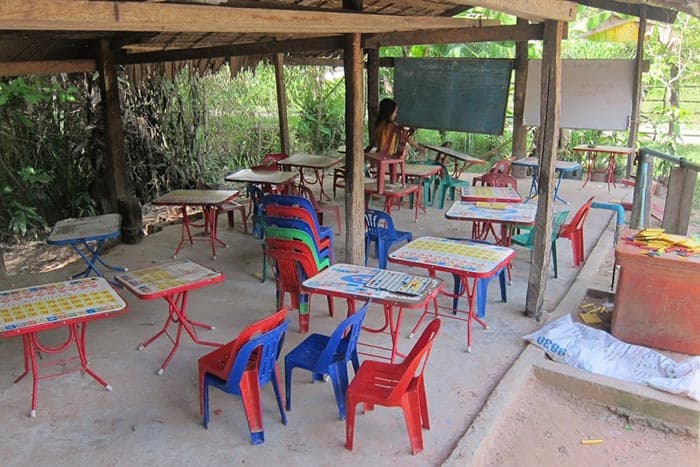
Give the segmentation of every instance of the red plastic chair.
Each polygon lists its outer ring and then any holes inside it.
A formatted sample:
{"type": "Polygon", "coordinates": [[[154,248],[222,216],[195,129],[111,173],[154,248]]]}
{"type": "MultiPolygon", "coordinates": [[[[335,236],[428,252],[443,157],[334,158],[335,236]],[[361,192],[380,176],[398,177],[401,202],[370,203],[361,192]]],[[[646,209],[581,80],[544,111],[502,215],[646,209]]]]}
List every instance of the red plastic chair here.
{"type": "Polygon", "coordinates": [[[216,215],[216,221],[218,224],[218,216],[223,213],[227,213],[228,219],[228,224],[230,228],[235,228],[234,212],[238,211],[240,213],[245,233],[248,233],[247,224],[247,215],[246,210],[244,205],[236,201],[231,201],[226,203],[223,203],[217,206],[216,215]]]}
{"type": "Polygon", "coordinates": [[[374,405],[389,407],[401,407],[406,421],[412,451],[415,455],[423,450],[423,440],[421,428],[430,429],[424,378],[424,371],[434,339],[438,334],[441,324],[440,319],[432,319],[410,352],[402,363],[396,364],[367,360],[363,362],[347,391],[346,448],[352,451],[354,442],[355,413],[357,404],[362,402],[366,411],[373,409],[374,405]]]}
{"type": "Polygon", "coordinates": [[[594,197],[591,197],[587,202],[582,205],[573,217],[570,223],[562,225],[559,232],[559,238],[567,238],[571,241],[573,258],[575,268],[582,264],[585,255],[584,250],[584,244],[583,227],[586,219],[591,207],[594,197]]]}
{"type": "Polygon", "coordinates": [[[499,173],[495,172],[489,172],[481,177],[484,186],[499,187],[511,187],[517,191],[517,179],[509,175],[499,173]]]}
{"type": "MultiPolygon", "coordinates": [[[[510,160],[504,159],[496,162],[490,169],[488,173],[494,173],[498,174],[509,175],[511,166],[510,160]]],[[[475,186],[478,184],[485,186],[487,185],[483,182],[483,178],[486,174],[480,176],[474,177],[472,181],[472,185],[475,186]]]]}
{"type": "Polygon", "coordinates": [[[333,197],[336,198],[337,192],[337,188],[341,188],[345,189],[346,185],[346,170],[345,166],[341,167],[334,168],[333,177],[333,197]]]}
{"type": "Polygon", "coordinates": [[[323,213],[331,211],[335,213],[338,226],[338,235],[342,234],[342,226],[340,208],[338,204],[334,203],[321,202],[316,199],[314,193],[309,187],[302,185],[297,185],[294,189],[296,190],[296,194],[309,200],[314,208],[318,218],[319,223],[323,224],[323,213]]]}
{"type": "MultiPolygon", "coordinates": [[[[314,259],[313,254],[305,244],[299,241],[265,238],[265,254],[273,260],[276,267],[277,291],[277,307],[283,307],[285,295],[290,293],[291,306],[299,311],[299,328],[301,333],[308,332],[310,323],[310,304],[309,295],[303,292],[301,288],[303,281],[317,274],[319,270],[314,259]]],[[[333,297],[327,296],[330,317],[334,315],[333,297]]]]}
{"type": "MultiPolygon", "coordinates": [[[[409,150],[408,140],[415,130],[407,127],[394,127],[398,140],[395,153],[390,153],[390,147],[381,148],[376,152],[369,152],[365,153],[365,158],[376,171],[377,177],[377,194],[384,194],[385,174],[389,169],[390,179],[390,183],[395,183],[400,175],[402,187],[406,185],[405,168],[406,158],[408,154],[409,150]]],[[[388,139],[390,142],[393,138],[388,139]]]]}
{"type": "Polygon", "coordinates": [[[272,381],[275,391],[283,423],[286,424],[286,415],[282,409],[279,391],[279,370],[276,362],[281,341],[277,344],[277,355],[268,355],[270,362],[274,361],[274,367],[260,368],[265,353],[260,346],[243,350],[255,338],[270,332],[284,325],[283,335],[286,325],[287,308],[283,307],[273,314],[246,327],[234,340],[199,358],[198,362],[199,378],[200,413],[203,417],[203,423],[206,429],[209,421],[208,386],[213,385],[225,391],[241,395],[241,397],[250,432],[252,444],[258,444],[264,441],[260,387],[268,381],[272,381]],[[237,378],[233,376],[240,372],[237,378]]]}
{"type": "Polygon", "coordinates": [[[262,163],[264,165],[273,166],[277,168],[279,167],[277,163],[281,160],[285,159],[289,156],[284,153],[269,153],[264,156],[262,163]]]}

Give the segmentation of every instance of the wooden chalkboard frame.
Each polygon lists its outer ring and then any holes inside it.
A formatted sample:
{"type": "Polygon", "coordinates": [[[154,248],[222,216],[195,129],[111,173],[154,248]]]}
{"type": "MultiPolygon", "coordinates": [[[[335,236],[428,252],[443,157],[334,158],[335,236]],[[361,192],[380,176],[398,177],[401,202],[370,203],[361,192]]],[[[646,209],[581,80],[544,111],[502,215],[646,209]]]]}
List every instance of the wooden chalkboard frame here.
{"type": "Polygon", "coordinates": [[[409,59],[395,58],[394,63],[394,98],[399,106],[397,120],[400,124],[421,128],[491,134],[503,134],[513,64],[513,59],[456,59],[434,58],[409,59]]]}

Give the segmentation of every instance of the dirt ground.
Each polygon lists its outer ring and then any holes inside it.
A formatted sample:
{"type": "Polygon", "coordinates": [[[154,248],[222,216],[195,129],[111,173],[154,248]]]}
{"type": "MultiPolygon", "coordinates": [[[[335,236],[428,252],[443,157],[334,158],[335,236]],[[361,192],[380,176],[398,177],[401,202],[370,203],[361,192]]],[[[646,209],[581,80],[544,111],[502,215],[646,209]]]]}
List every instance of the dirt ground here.
{"type": "Polygon", "coordinates": [[[697,441],[684,436],[655,430],[642,423],[636,423],[599,405],[595,401],[577,398],[566,392],[555,388],[532,377],[524,387],[516,401],[502,416],[499,424],[481,451],[486,454],[472,462],[473,466],[515,466],[526,467],[563,465],[580,466],[633,466],[638,467],[666,465],[678,467],[697,467],[700,457],[700,446],[697,441]],[[582,444],[591,440],[601,440],[600,444],[582,444]]]}

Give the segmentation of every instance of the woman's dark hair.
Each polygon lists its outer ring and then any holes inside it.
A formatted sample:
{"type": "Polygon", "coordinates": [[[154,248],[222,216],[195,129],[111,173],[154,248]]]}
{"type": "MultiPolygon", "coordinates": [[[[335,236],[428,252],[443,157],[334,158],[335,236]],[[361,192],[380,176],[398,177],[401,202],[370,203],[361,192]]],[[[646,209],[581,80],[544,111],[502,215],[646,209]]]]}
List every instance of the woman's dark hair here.
{"type": "Polygon", "coordinates": [[[396,102],[390,98],[385,98],[380,101],[377,119],[375,123],[375,127],[381,122],[386,122],[390,121],[390,118],[394,111],[396,110],[397,106],[396,102]]]}

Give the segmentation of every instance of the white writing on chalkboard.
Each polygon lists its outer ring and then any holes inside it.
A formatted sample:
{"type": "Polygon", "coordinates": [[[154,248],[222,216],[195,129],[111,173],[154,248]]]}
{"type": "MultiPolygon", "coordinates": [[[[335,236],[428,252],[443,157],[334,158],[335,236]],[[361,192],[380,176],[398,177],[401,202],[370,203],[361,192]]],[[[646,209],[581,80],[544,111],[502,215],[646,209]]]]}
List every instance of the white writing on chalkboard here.
{"type": "MultiPolygon", "coordinates": [[[[627,130],[632,109],[634,74],[634,62],[630,60],[562,60],[560,127],[576,129],[627,130]]],[[[524,124],[538,127],[540,120],[540,78],[541,60],[533,60],[529,61],[524,118],[524,124]]]]}

